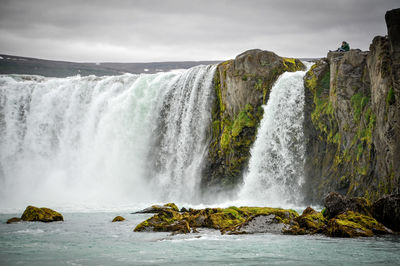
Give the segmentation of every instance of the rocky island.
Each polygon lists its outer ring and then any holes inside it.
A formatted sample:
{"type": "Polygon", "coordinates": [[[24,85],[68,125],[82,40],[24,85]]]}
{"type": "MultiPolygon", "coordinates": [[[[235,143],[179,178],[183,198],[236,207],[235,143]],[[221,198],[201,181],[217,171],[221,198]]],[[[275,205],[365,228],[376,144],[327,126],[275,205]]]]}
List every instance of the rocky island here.
{"type": "Polygon", "coordinates": [[[392,234],[399,230],[400,218],[397,212],[389,213],[383,211],[392,208],[398,209],[400,201],[400,195],[391,198],[392,203],[384,199],[371,204],[367,199],[360,197],[347,198],[333,191],[325,199],[325,207],[320,213],[310,207],[306,208],[301,215],[290,209],[262,207],[240,207],[193,209],[179,211],[176,205],[172,203],[161,206],[155,206],[145,209],[144,213],[157,213],[136,226],[134,232],[170,232],[174,234],[185,233],[197,233],[200,228],[218,229],[222,234],[241,234],[270,233],[296,235],[313,234],[322,234],[332,237],[367,237],[375,235],[392,234]],[[392,202],[397,202],[395,207],[392,202]]]}

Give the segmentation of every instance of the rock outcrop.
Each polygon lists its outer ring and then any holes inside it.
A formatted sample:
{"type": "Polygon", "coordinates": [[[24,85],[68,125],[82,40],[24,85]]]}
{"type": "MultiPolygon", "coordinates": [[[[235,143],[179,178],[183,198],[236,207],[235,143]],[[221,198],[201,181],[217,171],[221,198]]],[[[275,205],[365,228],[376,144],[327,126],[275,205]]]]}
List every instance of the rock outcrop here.
{"type": "Polygon", "coordinates": [[[64,221],[64,219],[62,215],[58,212],[48,208],[39,208],[32,206],[28,206],[25,210],[21,217],[22,221],[27,221],[34,222],[32,221],[47,222],[64,221]]]}
{"type": "Polygon", "coordinates": [[[387,234],[391,234],[392,232],[380,223],[376,221],[373,217],[350,211],[340,214],[333,218],[328,221],[326,235],[333,237],[369,237],[375,235],[387,234]]]}
{"type": "Polygon", "coordinates": [[[369,237],[374,235],[389,234],[393,234],[393,231],[386,227],[375,219],[371,213],[371,205],[366,198],[347,198],[337,193],[331,192],[325,199],[325,209],[321,212],[317,212],[309,207],[305,210],[302,215],[294,219],[294,221],[288,229],[284,230],[285,234],[297,235],[310,234],[323,234],[332,237],[369,237]]]}
{"type": "Polygon", "coordinates": [[[203,191],[213,193],[213,189],[227,189],[232,188],[241,181],[243,171],[247,164],[250,154],[250,146],[254,142],[258,126],[263,114],[262,104],[267,103],[272,85],[281,74],[286,71],[292,71],[302,70],[306,67],[297,59],[279,57],[272,52],[259,50],[250,50],[238,55],[235,59],[224,62],[218,65],[214,80],[216,96],[212,111],[211,143],[209,149],[207,164],[204,171],[202,183],[203,191]]]}
{"type": "Polygon", "coordinates": [[[353,50],[344,53],[340,52],[330,52],[327,57],[317,61],[305,77],[306,100],[304,130],[306,139],[306,156],[305,170],[306,182],[304,190],[308,202],[321,203],[325,195],[330,191],[336,191],[349,196],[364,196],[373,201],[384,195],[396,192],[400,187],[400,104],[400,89],[399,85],[400,71],[399,10],[387,11],[386,18],[388,29],[388,37],[375,37],[368,52],[353,50]]]}
{"type": "Polygon", "coordinates": [[[373,203],[372,207],[372,211],[373,215],[376,219],[387,227],[397,232],[400,232],[400,193],[395,195],[385,196],[373,203]]]}
{"type": "Polygon", "coordinates": [[[370,216],[372,215],[372,208],[371,204],[367,199],[360,197],[354,197],[348,198],[341,195],[335,192],[330,192],[324,201],[324,205],[326,209],[326,213],[325,214],[328,218],[332,218],[338,215],[347,211],[351,211],[370,216]]]}
{"type": "Polygon", "coordinates": [[[121,216],[117,216],[111,221],[114,222],[120,222],[125,221],[125,218],[121,216]]]}
{"type": "Polygon", "coordinates": [[[187,212],[182,213],[172,210],[166,210],[159,213],[137,225],[134,232],[147,232],[152,231],[161,232],[184,233],[197,232],[197,228],[207,228],[219,230],[223,234],[263,233],[267,232],[282,233],[283,229],[287,229],[289,225],[298,215],[295,211],[276,208],[260,207],[231,207],[227,208],[208,208],[199,210],[191,209],[187,212]]]}
{"type": "Polygon", "coordinates": [[[17,223],[22,221],[22,219],[18,217],[15,217],[8,219],[6,223],[8,224],[17,223]]]}
{"type": "Polygon", "coordinates": [[[149,207],[139,211],[133,213],[131,214],[144,213],[159,213],[163,211],[167,211],[171,210],[175,211],[179,211],[178,207],[173,203],[166,203],[168,204],[160,205],[153,205],[149,207]]]}
{"type": "Polygon", "coordinates": [[[393,232],[375,219],[370,213],[368,208],[370,205],[363,205],[369,202],[361,198],[345,198],[336,193],[332,193],[326,199],[327,205],[323,212],[318,212],[309,207],[304,210],[300,217],[296,211],[277,208],[259,207],[242,207],[216,208],[209,208],[197,210],[191,209],[187,212],[179,212],[172,210],[165,210],[142,222],[135,227],[134,232],[171,232],[172,234],[191,233],[197,233],[199,228],[206,228],[219,230],[223,234],[246,234],[267,233],[297,235],[312,234],[322,234],[333,237],[365,237],[383,234],[392,234],[393,232]]]}
{"type": "Polygon", "coordinates": [[[308,207],[303,211],[302,215],[294,219],[294,223],[291,224],[290,228],[283,230],[285,234],[297,235],[312,234],[322,234],[326,232],[326,226],[327,220],[321,212],[317,212],[310,207],[308,207]]]}

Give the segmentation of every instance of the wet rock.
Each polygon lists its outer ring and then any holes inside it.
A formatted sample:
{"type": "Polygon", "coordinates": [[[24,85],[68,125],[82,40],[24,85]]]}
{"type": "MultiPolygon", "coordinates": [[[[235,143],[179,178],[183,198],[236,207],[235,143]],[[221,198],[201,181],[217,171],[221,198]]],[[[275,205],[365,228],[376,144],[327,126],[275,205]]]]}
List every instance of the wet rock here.
{"type": "Polygon", "coordinates": [[[235,228],[232,229],[227,233],[232,234],[243,234],[266,233],[273,233],[280,234],[283,230],[288,229],[289,225],[283,223],[282,219],[279,219],[273,214],[268,215],[260,214],[254,216],[249,219],[244,223],[235,228]]]}
{"type": "Polygon", "coordinates": [[[111,221],[114,222],[120,222],[125,221],[125,218],[121,216],[117,216],[111,221]]]}
{"type": "Polygon", "coordinates": [[[164,210],[155,215],[136,226],[134,230],[136,232],[171,232],[175,234],[180,233],[190,233],[190,229],[189,224],[186,220],[185,221],[180,213],[173,210],[164,210]]]}
{"type": "Polygon", "coordinates": [[[307,196],[307,202],[321,204],[325,195],[330,191],[335,191],[350,196],[364,196],[371,200],[376,200],[387,194],[398,193],[400,186],[400,113],[400,13],[400,9],[394,9],[386,13],[385,17],[388,30],[388,36],[375,36],[367,52],[356,49],[343,53],[332,52],[327,54],[327,58],[317,62],[306,75],[305,82],[305,123],[304,130],[306,145],[305,169],[307,196]],[[316,71],[320,69],[325,71],[316,71]]]}
{"type": "Polygon", "coordinates": [[[327,220],[321,213],[316,211],[310,207],[307,207],[303,212],[301,216],[295,218],[289,229],[283,231],[286,234],[298,235],[311,234],[320,234],[325,233],[327,220]]]}
{"type": "Polygon", "coordinates": [[[63,216],[59,213],[51,209],[47,208],[39,208],[32,206],[28,206],[25,210],[21,217],[22,221],[32,221],[49,222],[60,221],[64,221],[63,216]]]}
{"type": "Polygon", "coordinates": [[[133,214],[150,213],[159,213],[163,211],[167,211],[171,210],[175,211],[179,211],[178,207],[173,203],[166,203],[168,204],[160,205],[153,205],[150,207],[143,209],[143,210],[132,213],[133,214]]]}
{"type": "Polygon", "coordinates": [[[374,218],[375,218],[380,222],[389,228],[395,231],[400,232],[400,194],[395,194],[383,197],[375,202],[372,206],[372,210],[374,218]]]}
{"type": "Polygon", "coordinates": [[[175,203],[166,203],[168,204],[164,204],[164,206],[169,207],[173,208],[171,209],[178,212],[179,212],[179,209],[175,203]]]}
{"type": "Polygon", "coordinates": [[[18,217],[15,217],[8,219],[6,223],[8,224],[21,222],[22,220],[22,219],[18,217]]]}
{"type": "Polygon", "coordinates": [[[181,212],[189,212],[189,210],[184,207],[182,207],[180,211],[181,212]]]}
{"type": "Polygon", "coordinates": [[[341,213],[348,211],[352,211],[360,213],[366,215],[371,215],[371,205],[367,199],[360,197],[347,198],[344,196],[336,192],[331,192],[326,196],[325,201],[326,213],[327,217],[332,218],[341,213]]]}
{"type": "Polygon", "coordinates": [[[212,105],[212,124],[211,140],[208,151],[207,162],[204,169],[204,174],[201,183],[204,192],[211,195],[220,190],[229,190],[242,181],[242,172],[247,164],[250,156],[250,148],[255,139],[258,126],[263,114],[261,106],[268,101],[271,88],[280,75],[286,71],[292,72],[305,69],[303,64],[299,59],[281,57],[270,51],[264,51],[257,49],[253,49],[240,54],[233,60],[226,61],[219,64],[214,77],[215,99],[212,105]]]}
{"type": "Polygon", "coordinates": [[[369,237],[375,234],[390,234],[393,232],[380,223],[370,216],[365,215],[351,211],[347,211],[341,214],[330,220],[327,225],[327,235],[333,237],[369,237]]]}
{"type": "Polygon", "coordinates": [[[281,233],[283,227],[291,223],[298,215],[295,211],[277,208],[259,207],[232,207],[226,208],[209,208],[197,210],[192,208],[187,212],[180,213],[172,210],[166,210],[159,213],[137,225],[134,231],[139,232],[157,231],[177,233],[189,233],[191,228],[192,232],[197,232],[197,228],[207,228],[219,230],[221,233],[232,232],[239,232],[239,229],[245,228],[241,232],[251,233],[262,232],[274,232],[281,233]],[[267,229],[267,224],[269,224],[267,229]]]}

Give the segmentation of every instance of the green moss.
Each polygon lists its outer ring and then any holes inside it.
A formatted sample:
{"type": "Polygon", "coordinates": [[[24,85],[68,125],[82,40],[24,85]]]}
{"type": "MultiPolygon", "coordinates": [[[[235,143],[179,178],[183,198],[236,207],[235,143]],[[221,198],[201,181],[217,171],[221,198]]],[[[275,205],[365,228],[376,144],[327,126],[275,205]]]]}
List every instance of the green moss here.
{"type": "Polygon", "coordinates": [[[45,222],[62,221],[64,220],[62,215],[59,213],[51,209],[47,208],[39,208],[32,206],[28,206],[25,210],[21,217],[22,221],[36,221],[45,222]]]}
{"type": "Polygon", "coordinates": [[[285,68],[284,71],[293,72],[304,70],[305,68],[304,64],[299,60],[298,59],[290,58],[283,58],[283,63],[285,68]]]}
{"type": "Polygon", "coordinates": [[[376,234],[384,234],[389,232],[385,227],[370,216],[361,214],[356,212],[348,211],[344,213],[337,216],[329,221],[328,226],[328,235],[332,236],[347,237],[367,236],[371,236],[375,233],[376,234]]]}
{"type": "Polygon", "coordinates": [[[258,93],[262,92],[262,103],[266,103],[268,99],[270,91],[274,83],[281,74],[286,71],[294,71],[303,70],[305,67],[300,60],[291,58],[284,58],[281,62],[274,67],[269,66],[269,70],[268,75],[258,75],[235,69],[232,60],[221,63],[218,67],[214,77],[214,83],[216,98],[212,108],[212,139],[208,151],[208,162],[210,162],[210,173],[202,182],[203,189],[210,184],[217,184],[225,188],[229,189],[241,181],[242,173],[246,166],[250,155],[250,148],[255,139],[258,127],[264,111],[261,105],[255,106],[248,104],[232,114],[232,110],[226,111],[227,106],[225,100],[228,88],[225,82],[228,73],[238,80],[246,82],[246,85],[253,86],[254,90],[258,93]]]}
{"type": "MultiPolygon", "coordinates": [[[[331,173],[337,172],[337,174],[331,174],[329,178],[323,182],[319,182],[320,186],[315,189],[323,191],[325,186],[328,184],[344,189],[348,188],[348,194],[359,193],[362,188],[359,181],[370,175],[373,157],[373,138],[376,121],[376,116],[371,108],[369,92],[355,87],[353,89],[355,93],[350,100],[353,120],[346,123],[340,132],[336,116],[336,111],[333,105],[335,99],[337,79],[338,80],[337,71],[334,79],[330,82],[330,73],[329,69],[316,75],[316,71],[319,63],[317,62],[306,75],[305,80],[305,86],[313,95],[314,108],[311,112],[311,120],[317,132],[317,139],[326,146],[325,164],[329,164],[328,160],[332,161],[330,158],[333,158],[333,163],[328,170],[331,173]],[[346,176],[346,183],[339,179],[343,176],[346,176]],[[346,142],[350,135],[351,143],[346,142]],[[345,133],[344,137],[341,133],[345,133]]],[[[317,157],[313,162],[314,167],[321,167],[321,161],[317,157]]],[[[324,70],[318,67],[318,71],[324,71],[324,70]]]]}
{"type": "Polygon", "coordinates": [[[395,98],[393,87],[391,87],[388,92],[386,99],[386,104],[388,105],[392,105],[394,104],[396,99],[395,98]]]}
{"type": "Polygon", "coordinates": [[[166,210],[157,214],[137,225],[134,230],[135,232],[150,231],[166,232],[171,231],[185,231],[186,224],[178,223],[183,220],[183,216],[179,212],[172,210],[166,210]]]}
{"type": "Polygon", "coordinates": [[[326,219],[321,212],[317,212],[313,209],[311,207],[307,207],[300,216],[296,217],[292,223],[289,229],[285,230],[284,234],[290,234],[295,235],[323,233],[325,232],[327,220],[326,219]]]}
{"type": "Polygon", "coordinates": [[[111,221],[114,222],[120,222],[125,221],[125,218],[121,216],[117,216],[111,221]]]}
{"type": "Polygon", "coordinates": [[[357,123],[360,121],[361,115],[365,107],[368,103],[369,102],[369,98],[360,93],[355,93],[351,98],[351,102],[353,110],[353,117],[356,123],[357,123]]]}
{"type": "Polygon", "coordinates": [[[135,227],[134,232],[141,232],[146,231],[149,227],[150,226],[148,220],[146,220],[142,222],[135,227]]]}
{"type": "Polygon", "coordinates": [[[178,212],[179,210],[179,209],[175,203],[166,203],[168,204],[164,204],[164,206],[169,207],[173,208],[171,209],[178,212]]]}
{"type": "Polygon", "coordinates": [[[237,116],[234,121],[232,127],[231,134],[233,137],[237,137],[245,127],[255,127],[258,121],[257,122],[253,115],[253,107],[249,104],[247,104],[245,110],[241,111],[237,116]]]}
{"type": "Polygon", "coordinates": [[[273,214],[276,216],[281,218],[281,219],[284,223],[288,223],[289,221],[290,220],[295,218],[299,216],[297,212],[293,210],[288,210],[279,208],[259,207],[240,207],[239,209],[248,216],[257,215],[268,215],[273,214]]]}

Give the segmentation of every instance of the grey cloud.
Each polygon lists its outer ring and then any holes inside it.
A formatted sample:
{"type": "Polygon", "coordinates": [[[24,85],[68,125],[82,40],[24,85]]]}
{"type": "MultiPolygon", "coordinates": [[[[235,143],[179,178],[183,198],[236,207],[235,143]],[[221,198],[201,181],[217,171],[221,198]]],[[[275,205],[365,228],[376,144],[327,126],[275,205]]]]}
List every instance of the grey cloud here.
{"type": "Polygon", "coordinates": [[[344,39],[348,40],[352,46],[367,49],[374,35],[386,35],[384,15],[387,10],[396,8],[397,1],[341,0],[332,1],[304,0],[279,1],[197,0],[162,0],[116,1],[97,0],[93,1],[70,1],[42,0],[38,1],[20,0],[8,1],[0,0],[0,32],[4,37],[0,42],[0,53],[6,53],[37,57],[78,61],[142,61],[228,59],[247,49],[258,48],[271,50],[283,56],[312,57],[324,56],[329,49],[334,49],[344,39]]]}

